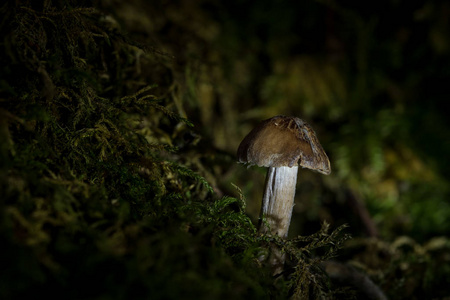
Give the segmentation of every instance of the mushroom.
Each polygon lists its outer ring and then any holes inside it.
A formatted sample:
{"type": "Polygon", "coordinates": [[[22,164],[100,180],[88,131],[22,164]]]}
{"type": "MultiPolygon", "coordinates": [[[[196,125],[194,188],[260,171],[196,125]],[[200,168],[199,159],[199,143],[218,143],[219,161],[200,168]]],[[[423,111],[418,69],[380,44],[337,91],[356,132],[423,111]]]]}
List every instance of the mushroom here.
{"type": "MultiPolygon", "coordinates": [[[[239,162],[269,168],[267,173],[261,210],[259,231],[263,233],[269,233],[283,238],[287,238],[294,202],[298,166],[314,170],[325,175],[330,174],[331,170],[329,160],[318,140],[314,131],[309,124],[297,117],[275,116],[260,123],[244,138],[238,148],[237,154],[239,162]]],[[[278,268],[284,264],[284,255],[275,253],[272,248],[273,257],[271,259],[271,263],[278,268]]]]}

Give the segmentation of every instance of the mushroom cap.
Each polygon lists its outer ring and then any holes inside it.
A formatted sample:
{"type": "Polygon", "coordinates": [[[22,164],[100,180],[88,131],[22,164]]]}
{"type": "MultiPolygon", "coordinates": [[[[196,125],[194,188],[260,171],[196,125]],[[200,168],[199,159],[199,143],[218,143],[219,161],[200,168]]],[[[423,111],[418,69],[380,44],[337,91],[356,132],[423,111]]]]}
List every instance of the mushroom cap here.
{"type": "Polygon", "coordinates": [[[299,118],[295,117],[279,116],[275,116],[260,123],[244,138],[238,148],[237,154],[239,162],[252,164],[267,167],[280,167],[285,166],[292,167],[297,164],[304,168],[308,168],[327,175],[331,173],[330,162],[317,137],[311,126],[299,118]]]}

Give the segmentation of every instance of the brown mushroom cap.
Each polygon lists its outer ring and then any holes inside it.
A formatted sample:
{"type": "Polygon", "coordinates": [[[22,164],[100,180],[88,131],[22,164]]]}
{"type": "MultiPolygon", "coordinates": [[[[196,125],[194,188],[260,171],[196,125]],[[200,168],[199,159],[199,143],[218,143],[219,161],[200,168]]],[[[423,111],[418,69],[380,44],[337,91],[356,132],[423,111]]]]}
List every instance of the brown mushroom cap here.
{"type": "Polygon", "coordinates": [[[301,167],[312,169],[327,175],[331,173],[330,163],[328,158],[318,140],[314,131],[311,126],[299,118],[283,116],[275,116],[260,123],[245,137],[239,146],[237,153],[239,162],[253,164],[266,167],[278,167],[287,166],[292,167],[298,163],[301,167]]]}

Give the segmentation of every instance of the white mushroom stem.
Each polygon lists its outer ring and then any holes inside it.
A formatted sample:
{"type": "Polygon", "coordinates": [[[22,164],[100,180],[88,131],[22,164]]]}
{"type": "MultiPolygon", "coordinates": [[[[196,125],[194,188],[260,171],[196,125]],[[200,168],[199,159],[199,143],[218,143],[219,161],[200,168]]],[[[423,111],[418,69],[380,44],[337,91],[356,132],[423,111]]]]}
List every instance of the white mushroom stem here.
{"type": "Polygon", "coordinates": [[[260,231],[265,233],[269,232],[273,235],[277,235],[283,238],[287,237],[289,227],[293,208],[298,169],[297,165],[292,167],[269,167],[266,179],[265,187],[261,211],[261,217],[262,221],[260,227],[260,231]]]}
{"type": "MultiPolygon", "coordinates": [[[[288,233],[294,203],[298,166],[292,167],[270,167],[267,174],[261,212],[260,232],[265,233],[269,233],[273,235],[277,235],[282,238],[286,238],[288,233]]],[[[273,275],[279,274],[283,271],[285,260],[285,255],[277,246],[272,246],[270,255],[268,259],[273,268],[273,275]]],[[[263,256],[259,259],[262,261],[268,257],[263,256]]]]}

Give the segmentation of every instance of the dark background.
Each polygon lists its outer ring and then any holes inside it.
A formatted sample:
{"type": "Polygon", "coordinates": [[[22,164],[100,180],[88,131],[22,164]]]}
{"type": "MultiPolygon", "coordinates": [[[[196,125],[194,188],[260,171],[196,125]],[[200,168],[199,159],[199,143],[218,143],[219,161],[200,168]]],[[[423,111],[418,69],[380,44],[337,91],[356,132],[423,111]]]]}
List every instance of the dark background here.
{"type": "MultiPolygon", "coordinates": [[[[324,218],[337,222],[349,222],[353,217],[346,214],[345,203],[350,194],[366,204],[382,236],[389,239],[403,233],[421,241],[450,231],[447,181],[449,137],[446,100],[449,94],[448,2],[422,2],[384,1],[365,5],[351,2],[315,1],[299,2],[255,1],[201,1],[194,4],[168,2],[158,7],[143,3],[135,9],[150,17],[139,23],[139,15],[126,19],[138,32],[148,28],[156,45],[175,56],[174,68],[185,68],[178,73],[183,103],[179,110],[195,123],[205,145],[233,155],[242,139],[258,121],[280,114],[298,116],[311,123],[330,158],[333,171],[332,176],[324,177],[305,170],[300,172],[296,211],[299,215],[299,233],[309,230],[300,223],[324,218]]],[[[223,193],[233,194],[230,180],[242,187],[249,200],[249,213],[256,219],[265,171],[228,165],[213,175],[223,193]]]]}

